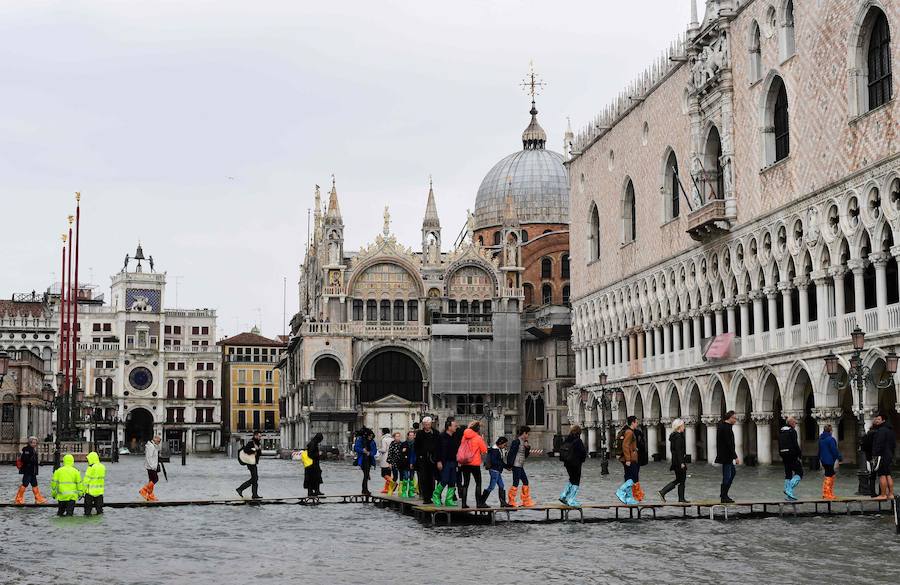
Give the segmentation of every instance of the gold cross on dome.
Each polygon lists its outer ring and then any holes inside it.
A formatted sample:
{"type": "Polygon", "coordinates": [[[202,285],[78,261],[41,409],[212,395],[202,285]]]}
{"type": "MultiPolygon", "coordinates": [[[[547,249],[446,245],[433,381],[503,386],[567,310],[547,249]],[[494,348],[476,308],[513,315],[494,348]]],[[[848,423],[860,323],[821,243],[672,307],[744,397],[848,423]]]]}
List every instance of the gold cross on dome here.
{"type": "Polygon", "coordinates": [[[534,102],[535,97],[540,94],[542,90],[547,84],[534,71],[533,60],[529,62],[529,72],[520,85],[531,98],[534,102]]]}

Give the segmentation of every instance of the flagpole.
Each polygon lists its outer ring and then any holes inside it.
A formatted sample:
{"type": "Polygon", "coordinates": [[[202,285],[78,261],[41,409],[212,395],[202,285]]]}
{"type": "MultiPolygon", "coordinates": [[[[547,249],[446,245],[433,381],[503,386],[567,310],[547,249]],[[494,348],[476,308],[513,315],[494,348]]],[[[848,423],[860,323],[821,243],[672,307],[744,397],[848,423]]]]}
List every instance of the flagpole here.
{"type": "MultiPolygon", "coordinates": [[[[65,318],[65,298],[66,276],[66,247],[67,237],[64,232],[61,236],[62,246],[62,257],[61,280],[59,307],[60,316],[59,353],[59,372],[63,372],[65,363],[64,358],[65,354],[63,342],[64,338],[65,318]]],[[[57,382],[57,393],[61,395],[62,389],[57,382]]]]}
{"type": "Polygon", "coordinates": [[[71,363],[71,339],[72,335],[71,326],[72,308],[71,310],[72,294],[72,252],[73,230],[72,225],[74,218],[72,215],[68,216],[69,229],[68,233],[67,268],[67,288],[66,311],[67,313],[65,343],[66,348],[65,367],[64,371],[65,377],[65,392],[69,395],[71,387],[70,381],[71,363]]]}
{"type": "Polygon", "coordinates": [[[79,293],[78,289],[79,279],[79,246],[80,224],[80,193],[76,191],[75,256],[74,280],[73,287],[74,294],[72,302],[72,313],[73,317],[72,324],[72,368],[73,386],[77,385],[77,355],[78,333],[78,299],[79,293]]]}

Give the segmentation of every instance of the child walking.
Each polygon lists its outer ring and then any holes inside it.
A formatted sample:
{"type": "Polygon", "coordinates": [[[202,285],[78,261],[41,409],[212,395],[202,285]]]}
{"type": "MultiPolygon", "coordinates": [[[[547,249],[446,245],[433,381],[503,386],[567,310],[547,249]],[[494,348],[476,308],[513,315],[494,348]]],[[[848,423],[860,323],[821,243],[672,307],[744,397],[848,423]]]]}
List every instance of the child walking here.
{"type": "Polygon", "coordinates": [[[388,452],[386,460],[390,467],[392,483],[389,487],[388,495],[393,495],[395,489],[398,496],[401,496],[400,477],[401,451],[402,442],[401,439],[402,436],[400,432],[393,433],[393,439],[388,448],[388,452]]]}
{"type": "Polygon", "coordinates": [[[414,484],[415,474],[416,457],[414,445],[415,435],[415,431],[409,431],[407,435],[407,440],[401,443],[400,448],[399,464],[400,478],[400,487],[399,496],[402,498],[411,498],[415,496],[415,488],[414,484]]]}
{"type": "MultiPolygon", "coordinates": [[[[530,489],[529,480],[524,468],[525,460],[532,452],[528,440],[531,427],[523,426],[518,429],[517,437],[512,441],[507,458],[507,466],[512,469],[512,485],[509,489],[508,498],[508,506],[517,507],[516,499],[519,483],[522,483],[521,505],[525,507],[533,507],[534,503],[530,496],[530,489]]],[[[535,449],[534,454],[538,455],[543,452],[535,449]]]]}
{"type": "Polygon", "coordinates": [[[506,437],[502,436],[496,440],[496,444],[488,450],[488,455],[484,466],[489,470],[490,480],[487,488],[482,495],[482,502],[486,503],[489,496],[495,486],[498,488],[498,496],[501,507],[507,507],[506,494],[502,473],[506,465],[506,458],[508,441],[506,437]]]}

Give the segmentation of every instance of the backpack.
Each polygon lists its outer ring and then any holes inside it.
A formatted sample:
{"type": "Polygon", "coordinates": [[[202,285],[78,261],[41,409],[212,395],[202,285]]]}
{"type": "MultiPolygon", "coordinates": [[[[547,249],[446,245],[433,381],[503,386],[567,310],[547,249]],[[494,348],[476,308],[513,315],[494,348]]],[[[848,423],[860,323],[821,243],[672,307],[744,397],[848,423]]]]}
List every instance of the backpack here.
{"type": "Polygon", "coordinates": [[[469,465],[471,461],[475,458],[476,450],[477,449],[473,440],[463,440],[457,452],[457,463],[461,465],[469,465]]]}
{"type": "Polygon", "coordinates": [[[22,459],[21,454],[19,454],[16,459],[15,462],[16,469],[21,471],[24,467],[24,463],[22,459]]]}
{"type": "Polygon", "coordinates": [[[565,464],[570,462],[573,455],[572,442],[564,442],[559,449],[559,460],[565,464]]]}
{"type": "Polygon", "coordinates": [[[625,432],[631,429],[626,426],[621,429],[617,434],[613,446],[613,456],[616,458],[621,458],[624,454],[624,448],[625,432]]]}

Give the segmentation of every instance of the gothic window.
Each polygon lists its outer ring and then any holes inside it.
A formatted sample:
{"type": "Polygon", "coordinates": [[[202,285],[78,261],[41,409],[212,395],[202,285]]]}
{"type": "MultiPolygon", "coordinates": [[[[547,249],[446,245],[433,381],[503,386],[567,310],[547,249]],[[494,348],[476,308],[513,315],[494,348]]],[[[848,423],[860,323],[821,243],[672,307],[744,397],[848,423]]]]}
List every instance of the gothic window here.
{"type": "Polygon", "coordinates": [[[366,321],[377,321],[377,304],[375,300],[368,300],[366,303],[366,321]]]}
{"type": "Polygon", "coordinates": [[[204,394],[204,384],[203,380],[197,380],[196,385],[196,398],[200,399],[203,398],[204,394]]]}
{"type": "Polygon", "coordinates": [[[211,380],[207,380],[206,383],[206,399],[213,399],[214,397],[214,382],[211,380]]]}
{"type": "Polygon", "coordinates": [[[530,395],[526,398],[525,407],[525,424],[532,426],[543,426],[545,423],[545,407],[543,397],[540,395],[534,396],[530,395]]]}
{"type": "Polygon", "coordinates": [[[761,39],[760,29],[758,23],[754,21],[751,27],[751,33],[749,47],[749,76],[751,84],[762,79],[761,39]]]}
{"type": "Polygon", "coordinates": [[[707,137],[702,163],[703,183],[703,202],[705,203],[714,199],[724,199],[724,187],[725,183],[722,165],[722,150],[720,136],[718,129],[714,126],[712,126],[707,137]]]}
{"type": "Polygon", "coordinates": [[[782,82],[778,92],[774,108],[775,155],[775,160],[778,161],[787,157],[789,153],[789,132],[788,103],[786,90],[782,82]]]}
{"type": "Polygon", "coordinates": [[[546,257],[541,260],[541,278],[547,279],[552,278],[552,260],[546,257]]]}
{"type": "Polygon", "coordinates": [[[889,101],[892,96],[892,85],[890,31],[886,15],[878,9],[878,15],[873,22],[867,52],[868,80],[868,102],[870,110],[878,107],[889,101]]]}
{"type": "Polygon", "coordinates": [[[185,381],[183,380],[178,380],[177,383],[177,395],[176,393],[177,398],[182,399],[185,397],[185,381]]]}
{"type": "Polygon", "coordinates": [[[171,399],[175,398],[175,381],[171,379],[167,381],[167,395],[166,397],[171,399]]]}
{"type": "Polygon", "coordinates": [[[404,321],[404,302],[400,300],[394,300],[394,309],[393,320],[396,322],[400,322],[404,321]]]}
{"type": "Polygon", "coordinates": [[[456,314],[457,312],[457,303],[456,301],[452,299],[448,301],[448,313],[451,314],[456,314]]]}
{"type": "Polygon", "coordinates": [[[523,287],[524,300],[525,306],[534,305],[534,291],[533,286],[529,283],[525,283],[523,287]]]}
{"type": "Polygon", "coordinates": [[[380,304],[380,309],[379,320],[383,322],[387,322],[391,320],[391,302],[388,300],[382,300],[380,304]]]}
{"type": "Polygon", "coordinates": [[[589,252],[589,257],[590,261],[598,260],[600,256],[600,229],[599,212],[595,203],[591,206],[590,219],[589,252]]]}
{"type": "Polygon", "coordinates": [[[478,301],[473,301],[471,305],[471,313],[474,315],[480,314],[481,310],[481,303],[478,301]]]}
{"type": "Polygon", "coordinates": [[[561,278],[570,278],[570,258],[568,254],[563,254],[561,258],[561,278]]]}
{"type": "Polygon", "coordinates": [[[776,75],[772,80],[768,90],[765,96],[763,134],[764,166],[768,166],[786,158],[789,154],[790,147],[789,132],[789,113],[787,93],[783,80],[776,75]]]}
{"type": "Polygon", "coordinates": [[[112,397],[113,395],[113,389],[114,383],[112,378],[107,378],[105,382],[105,396],[108,397],[112,397]]]}
{"type": "Polygon", "coordinates": [[[501,241],[501,235],[500,231],[495,231],[493,235],[493,245],[498,246],[500,245],[501,241]]]}
{"type": "Polygon", "coordinates": [[[552,304],[552,288],[550,284],[544,284],[542,287],[542,304],[552,304]]]}
{"type": "Polygon", "coordinates": [[[780,44],[781,52],[781,60],[784,61],[795,53],[795,34],[794,15],[793,0],[788,0],[785,5],[782,16],[781,29],[781,40],[780,44]]]}
{"type": "Polygon", "coordinates": [[[677,159],[675,153],[670,151],[667,158],[665,166],[665,180],[663,189],[666,200],[666,220],[670,220],[679,217],[680,213],[680,188],[677,159]]]}
{"type": "Polygon", "coordinates": [[[459,313],[463,315],[467,314],[469,310],[469,305],[467,301],[463,300],[459,302],[459,313]]]}
{"type": "Polygon", "coordinates": [[[623,243],[633,242],[636,238],[636,201],[633,183],[629,178],[626,184],[623,201],[623,211],[622,215],[623,225],[623,243]]]}
{"type": "Polygon", "coordinates": [[[568,305],[570,302],[570,285],[567,284],[563,286],[562,291],[562,300],[563,304],[568,305]]]}
{"type": "Polygon", "coordinates": [[[354,321],[363,321],[363,300],[353,300],[352,319],[354,321]]]}
{"type": "Polygon", "coordinates": [[[525,244],[528,240],[528,231],[523,229],[521,232],[521,242],[525,244]]]}
{"type": "Polygon", "coordinates": [[[418,300],[410,300],[407,305],[407,321],[412,322],[418,322],[418,300]]]}
{"type": "Polygon", "coordinates": [[[483,302],[482,308],[483,314],[489,315],[492,311],[492,304],[490,300],[487,300],[483,302]]]}
{"type": "Polygon", "coordinates": [[[103,379],[101,378],[96,378],[95,381],[95,395],[100,396],[103,394],[103,379]]]}

